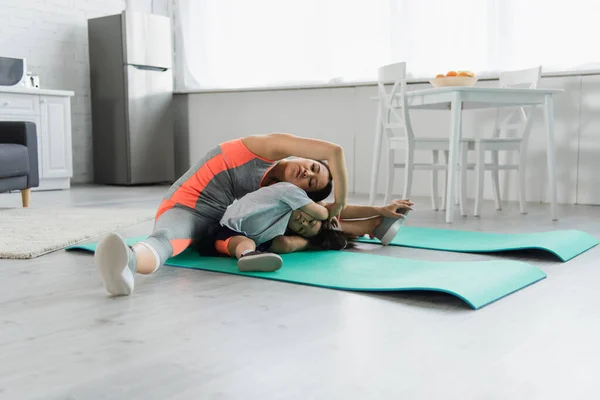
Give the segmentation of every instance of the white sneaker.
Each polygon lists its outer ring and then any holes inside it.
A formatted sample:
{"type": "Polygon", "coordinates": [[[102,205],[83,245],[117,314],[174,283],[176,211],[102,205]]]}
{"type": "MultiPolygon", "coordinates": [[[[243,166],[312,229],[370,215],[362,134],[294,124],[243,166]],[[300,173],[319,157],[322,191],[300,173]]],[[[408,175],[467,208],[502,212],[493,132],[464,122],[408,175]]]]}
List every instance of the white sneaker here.
{"type": "Polygon", "coordinates": [[[134,289],[134,277],[137,266],[137,259],[135,254],[132,249],[128,246],[120,235],[116,233],[109,233],[102,238],[97,246],[94,257],[94,261],[100,273],[107,291],[113,295],[130,295],[134,289]]]}
{"type": "Polygon", "coordinates": [[[279,270],[282,265],[282,260],[280,256],[274,253],[256,251],[252,251],[242,256],[238,261],[238,269],[242,272],[273,272],[279,270]]]}

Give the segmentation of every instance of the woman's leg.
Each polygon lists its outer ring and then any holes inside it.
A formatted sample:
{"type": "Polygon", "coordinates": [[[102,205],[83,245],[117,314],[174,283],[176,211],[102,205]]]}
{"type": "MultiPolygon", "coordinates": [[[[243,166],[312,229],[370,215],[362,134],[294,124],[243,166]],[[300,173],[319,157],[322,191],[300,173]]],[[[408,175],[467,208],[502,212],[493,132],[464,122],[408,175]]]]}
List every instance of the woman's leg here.
{"type": "Polygon", "coordinates": [[[222,232],[217,233],[217,239],[215,242],[215,247],[219,253],[232,257],[236,257],[238,261],[238,269],[242,272],[273,272],[281,268],[282,264],[282,258],[276,254],[268,252],[257,251],[256,243],[251,239],[241,234],[230,231],[225,227],[224,236],[222,232]],[[233,235],[228,237],[227,232],[233,235]]]}
{"type": "Polygon", "coordinates": [[[142,243],[135,243],[132,247],[137,259],[137,265],[136,272],[142,274],[150,274],[156,270],[161,264],[157,255],[157,253],[153,252],[150,248],[142,243]]]}
{"type": "Polygon", "coordinates": [[[342,231],[350,235],[359,236],[369,235],[377,238],[386,246],[392,241],[398,232],[403,222],[403,218],[381,217],[375,217],[370,219],[346,221],[342,220],[340,223],[342,231]]]}
{"type": "Polygon", "coordinates": [[[180,254],[192,243],[192,239],[208,236],[218,225],[218,221],[212,219],[181,208],[172,208],[161,214],[156,221],[153,231],[149,238],[136,244],[132,247],[137,259],[137,272],[143,274],[150,274],[154,272],[161,266],[171,257],[180,254]]]}
{"type": "Polygon", "coordinates": [[[376,227],[382,223],[383,217],[374,217],[369,219],[357,220],[344,220],[340,221],[340,227],[343,232],[353,236],[358,236],[371,235],[376,227]]]}
{"type": "Polygon", "coordinates": [[[192,243],[192,238],[197,239],[211,234],[218,224],[214,219],[203,217],[193,212],[178,208],[172,208],[161,214],[156,221],[153,232],[149,238],[136,244],[131,249],[119,234],[113,233],[106,235],[98,244],[95,255],[95,262],[100,272],[106,288],[112,295],[130,295],[134,288],[134,277],[135,273],[149,274],[156,271],[169,257],[179,254],[192,243]]]}

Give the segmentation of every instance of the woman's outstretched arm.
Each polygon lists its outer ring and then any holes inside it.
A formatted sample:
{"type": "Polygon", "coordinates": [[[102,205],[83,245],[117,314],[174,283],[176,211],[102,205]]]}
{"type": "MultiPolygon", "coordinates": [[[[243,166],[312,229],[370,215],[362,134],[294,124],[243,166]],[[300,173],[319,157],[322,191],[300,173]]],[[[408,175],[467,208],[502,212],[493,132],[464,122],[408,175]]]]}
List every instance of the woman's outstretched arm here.
{"type": "Polygon", "coordinates": [[[345,219],[347,220],[369,218],[377,216],[394,217],[398,218],[403,216],[404,213],[408,210],[412,210],[412,206],[414,203],[409,200],[393,200],[390,204],[383,206],[375,206],[349,205],[341,212],[341,219],[345,219]]]}
{"type": "Polygon", "coordinates": [[[336,144],[322,140],[305,138],[283,133],[273,133],[265,135],[249,136],[242,139],[244,144],[250,151],[259,156],[271,160],[280,160],[292,156],[318,160],[326,160],[330,169],[333,178],[335,202],[328,207],[330,217],[338,216],[347,204],[348,190],[347,173],[344,154],[342,147],[336,144]]]}

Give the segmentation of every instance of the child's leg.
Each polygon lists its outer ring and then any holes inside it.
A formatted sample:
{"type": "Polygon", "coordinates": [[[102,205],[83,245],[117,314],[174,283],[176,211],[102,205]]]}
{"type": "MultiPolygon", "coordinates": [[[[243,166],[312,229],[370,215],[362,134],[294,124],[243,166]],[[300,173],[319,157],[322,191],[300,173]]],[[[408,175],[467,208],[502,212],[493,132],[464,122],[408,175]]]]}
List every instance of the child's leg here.
{"type": "Polygon", "coordinates": [[[344,220],[340,221],[340,227],[343,232],[351,235],[356,236],[372,235],[374,230],[382,221],[384,217],[374,217],[369,219],[357,220],[344,220]]]}
{"type": "MultiPolygon", "coordinates": [[[[256,245],[254,241],[245,236],[232,231],[227,228],[222,228],[216,235],[215,247],[220,253],[225,254],[238,259],[238,269],[243,272],[273,272],[281,268],[282,264],[282,258],[276,254],[256,250],[256,245]]],[[[266,246],[261,246],[261,249],[270,247],[270,243],[266,246]]]]}
{"type": "Polygon", "coordinates": [[[256,250],[256,246],[255,242],[247,237],[243,236],[234,236],[229,239],[228,246],[228,251],[230,256],[240,259],[244,253],[252,252],[256,250]]]}

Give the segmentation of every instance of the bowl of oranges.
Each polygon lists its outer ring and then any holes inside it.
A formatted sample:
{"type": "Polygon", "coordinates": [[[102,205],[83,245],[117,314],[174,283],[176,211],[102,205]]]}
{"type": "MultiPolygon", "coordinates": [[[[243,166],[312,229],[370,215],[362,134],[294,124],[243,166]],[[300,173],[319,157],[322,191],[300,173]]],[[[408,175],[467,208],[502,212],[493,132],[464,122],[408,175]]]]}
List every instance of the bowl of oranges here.
{"type": "Polygon", "coordinates": [[[469,71],[450,71],[445,74],[438,74],[435,79],[430,80],[430,82],[435,88],[451,86],[473,86],[477,82],[477,78],[473,72],[469,71]]]}

